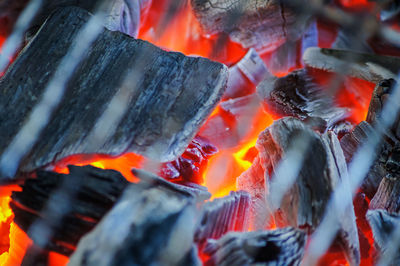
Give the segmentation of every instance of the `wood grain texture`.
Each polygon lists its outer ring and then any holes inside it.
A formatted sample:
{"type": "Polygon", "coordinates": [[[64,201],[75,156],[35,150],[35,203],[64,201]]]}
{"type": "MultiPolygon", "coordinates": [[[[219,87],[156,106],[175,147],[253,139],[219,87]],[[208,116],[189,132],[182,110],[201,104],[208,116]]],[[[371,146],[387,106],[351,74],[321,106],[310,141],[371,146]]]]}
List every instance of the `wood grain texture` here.
{"type": "Polygon", "coordinates": [[[259,51],[266,52],[274,50],[285,42],[299,39],[306,28],[308,17],[299,15],[292,11],[278,0],[269,0],[265,1],[249,0],[191,0],[192,7],[197,18],[200,22],[205,32],[209,34],[227,33],[233,41],[240,43],[246,48],[252,47],[259,51]]]}
{"type": "MultiPolygon", "coordinates": [[[[104,30],[88,50],[84,59],[69,82],[63,99],[39,138],[20,165],[20,171],[28,172],[73,154],[100,153],[118,156],[125,152],[135,152],[160,161],[171,161],[181,154],[202,123],[215,107],[222,95],[227,81],[227,67],[203,58],[187,57],[180,53],[166,52],[145,41],[137,40],[121,33],[104,30]],[[138,82],[128,84],[128,108],[121,121],[115,127],[114,133],[101,143],[97,143],[95,150],[88,148],[89,134],[95,126],[98,119],[108,106],[112,97],[121,89],[121,84],[127,75],[136,75],[138,82]]],[[[34,38],[23,50],[0,81],[0,154],[2,154],[28,118],[31,111],[42,95],[49,80],[53,75],[61,60],[73,43],[78,31],[90,19],[90,14],[82,9],[70,7],[60,10],[52,15],[34,38]]],[[[5,173],[11,177],[16,173],[5,173]]]]}

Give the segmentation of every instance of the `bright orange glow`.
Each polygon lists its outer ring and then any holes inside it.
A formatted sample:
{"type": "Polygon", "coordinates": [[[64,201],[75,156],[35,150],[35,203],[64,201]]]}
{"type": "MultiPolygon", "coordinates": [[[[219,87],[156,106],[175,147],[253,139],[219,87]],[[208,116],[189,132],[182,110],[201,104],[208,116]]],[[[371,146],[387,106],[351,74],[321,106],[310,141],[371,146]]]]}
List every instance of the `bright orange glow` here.
{"type": "Polygon", "coordinates": [[[60,254],[59,254],[55,252],[49,252],[49,266],[63,266],[68,264],[69,258],[60,254]]]}
{"type": "Polygon", "coordinates": [[[120,172],[127,180],[132,182],[136,181],[136,179],[131,172],[131,168],[139,168],[144,160],[142,156],[132,153],[128,153],[118,157],[113,157],[105,155],[74,155],[66,158],[60,161],[55,165],[53,170],[59,173],[63,173],[65,174],[69,173],[67,166],[70,165],[75,165],[79,166],[88,165],[88,164],[99,168],[106,169],[112,169],[120,172]]]}
{"type": "Polygon", "coordinates": [[[11,223],[10,232],[10,248],[8,252],[1,255],[0,260],[0,265],[7,266],[11,266],[20,265],[23,259],[27,249],[32,243],[32,242],[26,234],[26,233],[19,228],[15,223],[11,223]]]}
{"type": "MultiPolygon", "coordinates": [[[[203,185],[207,187],[213,198],[222,197],[228,195],[230,191],[236,191],[236,178],[251,166],[251,162],[244,159],[244,157],[250,148],[254,147],[255,143],[260,132],[266,129],[273,121],[272,117],[264,112],[262,107],[260,106],[251,123],[246,136],[242,139],[237,147],[230,149],[221,151],[210,159],[209,160],[207,169],[204,172],[204,181],[203,185]]],[[[241,126],[240,124],[235,126],[241,126]]]]}
{"type": "Polygon", "coordinates": [[[178,51],[186,55],[192,55],[206,57],[230,65],[236,62],[245,55],[246,51],[238,44],[232,42],[227,38],[223,40],[217,36],[211,36],[207,38],[202,35],[202,30],[191,9],[190,4],[186,1],[183,6],[171,20],[164,22],[164,14],[167,14],[169,0],[161,2],[159,1],[153,1],[149,14],[145,22],[141,27],[138,38],[148,41],[160,47],[173,51],[178,51]],[[222,48],[218,50],[216,46],[223,42],[222,48]]]}
{"type": "Polygon", "coordinates": [[[348,8],[352,10],[371,10],[375,5],[375,3],[371,1],[367,0],[339,0],[340,4],[342,4],[342,6],[348,8]]]}

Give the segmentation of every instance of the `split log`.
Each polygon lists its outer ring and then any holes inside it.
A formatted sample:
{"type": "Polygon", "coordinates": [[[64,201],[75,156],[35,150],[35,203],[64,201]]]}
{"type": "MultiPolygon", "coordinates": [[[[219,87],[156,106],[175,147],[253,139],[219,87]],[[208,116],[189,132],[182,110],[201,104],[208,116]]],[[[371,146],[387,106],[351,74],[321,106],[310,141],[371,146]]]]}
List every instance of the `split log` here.
{"type": "Polygon", "coordinates": [[[51,240],[44,248],[66,255],[70,255],[74,250],[80,238],[95,227],[102,217],[110,210],[129,183],[119,172],[112,170],[105,170],[89,166],[80,167],[76,166],[69,166],[70,174],[59,174],[54,172],[42,171],[38,171],[36,178],[26,180],[21,192],[13,192],[10,206],[15,216],[14,221],[20,228],[26,232],[34,242],[41,243],[41,234],[38,235],[30,230],[32,224],[38,221],[45,223],[51,226],[53,231],[51,240]],[[55,208],[54,213],[46,213],[45,210],[51,199],[53,204],[55,208]],[[62,187],[63,191],[58,198],[53,198],[53,194],[62,187]],[[59,213],[60,217],[55,218],[59,213]],[[59,219],[61,223],[56,223],[59,219]]]}
{"type": "Polygon", "coordinates": [[[304,253],[306,241],[306,233],[300,230],[287,227],[289,228],[280,229],[272,231],[264,231],[241,233],[229,233],[217,241],[210,240],[205,251],[210,257],[204,264],[208,266],[219,265],[223,266],[256,265],[299,265],[304,253]]]}
{"type": "MultiPolygon", "coordinates": [[[[259,195],[260,199],[267,194],[268,199],[273,192],[269,186],[266,191],[262,191],[262,187],[268,185],[271,181],[265,180],[275,175],[275,179],[279,180],[286,177],[277,175],[276,169],[281,161],[294,146],[296,139],[301,138],[303,142],[307,141],[306,152],[301,156],[305,159],[300,166],[298,174],[292,186],[288,187],[279,206],[271,207],[271,211],[278,207],[280,208],[275,214],[276,223],[280,226],[290,226],[308,229],[310,233],[314,231],[321,221],[326,209],[328,201],[337,184],[347,178],[347,166],[339,142],[334,134],[329,133],[322,136],[318,134],[299,120],[294,118],[284,118],[277,121],[258,136],[256,147],[259,152],[259,159],[255,161],[257,168],[251,168],[238,178],[238,188],[244,190],[248,187],[256,187],[260,190],[259,195]],[[256,177],[250,175],[261,175],[256,177]]],[[[345,252],[351,262],[355,264],[359,263],[360,258],[357,231],[353,206],[350,201],[350,207],[346,212],[346,216],[340,219],[340,229],[338,235],[338,243],[342,245],[345,252]]],[[[351,200],[351,194],[348,199],[351,200]]]]}
{"type": "Polygon", "coordinates": [[[273,80],[269,79],[264,80],[257,88],[257,93],[264,101],[267,111],[280,116],[292,116],[304,120],[308,119],[311,120],[322,128],[326,128],[343,119],[347,116],[348,110],[334,106],[334,102],[332,97],[328,95],[326,91],[318,85],[311,75],[304,69],[294,71],[284,77],[273,80]]]}
{"type": "Polygon", "coordinates": [[[294,41],[300,38],[307,25],[308,15],[300,15],[289,8],[279,0],[264,1],[250,0],[252,1],[242,0],[237,1],[231,0],[215,0],[211,1],[203,0],[191,0],[193,10],[205,33],[212,34],[227,33],[233,41],[241,44],[246,48],[253,48],[262,53],[272,51],[287,41],[294,41]]]}
{"type": "MultiPolygon", "coordinates": [[[[135,152],[160,161],[172,161],[182,153],[205,119],[215,107],[222,95],[227,82],[227,69],[224,65],[201,58],[187,57],[179,53],[166,52],[144,41],[133,39],[123,34],[104,30],[87,51],[86,56],[69,81],[62,101],[52,114],[52,118],[43,130],[39,139],[35,139],[32,149],[24,151],[25,156],[19,166],[20,172],[28,172],[73,154],[103,153],[116,156],[126,152],[135,152]],[[90,148],[91,133],[113,97],[121,88],[121,84],[127,75],[137,75],[137,82],[124,85],[127,92],[127,108],[121,119],[110,134],[95,146],[101,148],[90,148]]],[[[43,95],[47,83],[53,75],[61,60],[73,44],[78,32],[90,17],[89,13],[79,8],[65,8],[54,13],[14,62],[0,81],[0,155],[4,152],[30,115],[32,109],[43,95]]],[[[5,177],[14,177],[15,170],[1,169],[5,177]]],[[[8,157],[1,160],[7,161],[8,157]]]]}
{"type": "MultiPolygon", "coordinates": [[[[378,210],[369,210],[366,216],[372,230],[375,244],[375,247],[380,251],[380,257],[385,258],[387,249],[388,249],[389,245],[393,245],[397,244],[399,251],[397,254],[400,254],[400,249],[399,243],[393,243],[390,241],[393,237],[394,233],[400,226],[400,215],[391,214],[384,210],[376,209],[378,210]]],[[[390,265],[400,265],[400,255],[398,255],[392,260],[390,265]]]]}
{"type": "MultiPolygon", "coordinates": [[[[149,183],[141,183],[128,186],[121,199],[96,227],[95,229],[81,239],[77,248],[70,260],[71,265],[182,265],[187,262],[187,257],[191,252],[195,228],[196,207],[193,198],[188,196],[185,191],[172,190],[165,186],[153,185],[149,183]]],[[[198,262],[189,265],[198,265],[198,262]]]]}
{"type": "Polygon", "coordinates": [[[246,231],[248,227],[248,220],[250,200],[250,195],[246,192],[241,191],[237,192],[231,192],[230,195],[222,198],[218,198],[204,204],[203,208],[203,212],[200,224],[197,229],[195,236],[195,241],[202,247],[207,240],[208,239],[218,239],[223,235],[230,231],[246,231]]]}
{"type": "Polygon", "coordinates": [[[377,55],[345,50],[340,50],[325,48],[319,48],[313,47],[306,50],[303,55],[303,62],[309,67],[320,69],[325,71],[338,73],[362,79],[376,83],[383,79],[397,78],[397,74],[400,70],[400,60],[398,57],[377,55]]]}

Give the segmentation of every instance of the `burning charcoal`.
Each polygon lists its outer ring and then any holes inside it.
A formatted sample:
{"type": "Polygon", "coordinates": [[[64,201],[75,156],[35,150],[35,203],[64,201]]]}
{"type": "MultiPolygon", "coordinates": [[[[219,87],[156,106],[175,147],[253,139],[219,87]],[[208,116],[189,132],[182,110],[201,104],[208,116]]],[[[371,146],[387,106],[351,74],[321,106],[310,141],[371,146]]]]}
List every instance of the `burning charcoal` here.
{"type": "Polygon", "coordinates": [[[262,60],[258,54],[254,49],[250,49],[247,53],[236,65],[232,66],[229,70],[229,75],[227,88],[224,94],[224,99],[235,98],[245,96],[249,94],[254,93],[256,87],[269,73],[267,68],[262,60]]]}
{"type": "MultiPolygon", "coordinates": [[[[397,214],[391,214],[384,210],[377,209],[375,210],[369,210],[367,214],[367,219],[371,227],[373,234],[375,245],[380,251],[380,256],[383,257],[387,256],[386,252],[388,248],[388,245],[392,245],[396,244],[389,241],[393,238],[394,233],[400,226],[400,216],[397,214]]],[[[400,246],[399,248],[399,252],[397,252],[397,257],[393,259],[390,265],[400,265],[400,246]]]]}
{"type": "MultiPolygon", "coordinates": [[[[370,204],[370,209],[383,209],[391,213],[395,213],[400,214],[400,180],[398,177],[398,171],[395,177],[384,177],[381,182],[377,191],[370,204]]],[[[400,161],[397,161],[398,164],[400,161]]]]}
{"type": "Polygon", "coordinates": [[[48,82],[56,70],[62,58],[70,48],[78,32],[90,17],[89,13],[81,9],[72,7],[59,10],[50,17],[45,24],[14,62],[0,82],[0,92],[2,96],[0,100],[0,171],[3,177],[14,177],[17,167],[22,172],[28,172],[73,154],[103,153],[116,156],[127,152],[136,152],[156,160],[169,161],[176,159],[183,151],[205,119],[212,111],[221,97],[227,81],[227,67],[203,58],[187,57],[179,53],[166,52],[146,42],[134,39],[121,33],[104,30],[87,51],[86,55],[70,79],[60,104],[54,110],[48,123],[43,121],[43,129],[38,139],[30,135],[23,140],[31,141],[32,145],[14,147],[13,141],[19,132],[26,124],[30,117],[32,109],[39,103],[48,82]],[[127,101],[115,107],[121,114],[112,127],[107,127],[102,131],[103,137],[96,135],[99,126],[106,123],[102,117],[114,98],[121,90],[126,92],[122,98],[127,101]],[[135,76],[136,82],[125,83],[126,77],[135,76]],[[21,160],[14,158],[15,154],[26,155],[21,160]]]}
{"type": "Polygon", "coordinates": [[[154,185],[147,182],[129,185],[120,200],[93,230],[81,239],[77,248],[70,260],[71,265],[181,265],[188,260],[187,256],[192,252],[192,246],[195,229],[195,220],[196,214],[195,199],[183,191],[160,185],[154,185]]]}
{"type": "Polygon", "coordinates": [[[342,108],[334,107],[333,99],[326,94],[320,86],[316,84],[314,80],[308,72],[304,69],[294,71],[284,77],[276,79],[275,81],[268,79],[264,80],[257,88],[257,92],[264,101],[267,111],[274,113],[280,116],[293,116],[302,120],[309,119],[316,121],[317,125],[322,123],[321,127],[331,126],[336,122],[346,117],[348,111],[342,108]]]}
{"type": "Polygon", "coordinates": [[[207,239],[218,239],[223,235],[230,231],[243,231],[247,230],[248,214],[249,216],[250,195],[246,192],[241,191],[237,192],[231,192],[229,196],[215,199],[212,201],[204,204],[201,222],[195,234],[195,241],[201,245],[204,244],[207,239]]]}
{"type": "Polygon", "coordinates": [[[333,49],[312,47],[307,49],[303,55],[303,60],[307,66],[330,72],[341,73],[353,77],[362,79],[376,83],[383,79],[395,78],[400,69],[400,59],[397,57],[377,55],[345,50],[337,50],[333,49]]]}
{"type": "MultiPolygon", "coordinates": [[[[124,33],[133,37],[137,37],[140,22],[142,14],[145,14],[152,0],[112,0],[105,3],[107,4],[103,6],[103,10],[106,14],[106,19],[104,22],[105,27],[110,30],[124,33]]],[[[58,8],[63,8],[69,6],[76,6],[87,10],[94,13],[101,3],[101,0],[86,1],[70,0],[45,0],[41,11],[32,24],[32,28],[28,34],[31,35],[39,29],[39,28],[51,13],[58,8]]]]}
{"type": "MultiPolygon", "coordinates": [[[[366,121],[373,125],[380,118],[383,107],[386,103],[388,98],[391,97],[392,90],[396,83],[395,79],[389,79],[385,80],[381,80],[374,90],[370,103],[367,116],[366,121]]],[[[395,122],[391,133],[398,139],[400,139],[400,116],[398,116],[396,122],[395,122]]]]}
{"type": "Polygon", "coordinates": [[[280,1],[276,0],[271,1],[241,0],[237,1],[231,0],[215,0],[211,1],[201,0],[191,0],[192,7],[197,18],[200,22],[205,32],[209,34],[228,33],[231,39],[236,42],[240,43],[246,48],[252,47],[259,51],[266,52],[272,51],[287,41],[293,41],[299,39],[304,31],[308,20],[308,16],[299,15],[291,10],[280,1]]]}
{"type": "Polygon", "coordinates": [[[43,219],[45,223],[52,225],[54,233],[46,248],[63,254],[68,255],[72,253],[80,238],[85,234],[91,230],[114,204],[122,193],[129,182],[118,172],[113,170],[104,170],[90,166],[79,167],[77,166],[69,166],[70,174],[58,174],[53,172],[43,171],[38,171],[36,178],[26,180],[21,192],[13,192],[10,206],[15,214],[15,218],[14,222],[22,229],[27,232],[34,242],[40,243],[40,239],[41,235],[35,235],[30,229],[32,224],[38,219],[43,219]],[[65,186],[65,190],[61,196],[54,200],[53,204],[61,202],[57,209],[62,214],[62,222],[58,224],[51,224],[55,214],[50,214],[42,213],[49,200],[60,186],[65,186]]]}
{"type": "MultiPolygon", "coordinates": [[[[268,191],[262,191],[264,184],[272,184],[273,181],[263,180],[273,176],[277,181],[287,176],[276,176],[276,169],[283,158],[293,149],[293,145],[297,145],[295,140],[301,138],[303,143],[307,142],[306,151],[302,156],[304,160],[299,167],[299,172],[293,184],[288,187],[280,203],[278,212],[274,215],[280,226],[291,226],[308,229],[311,234],[321,221],[331,194],[339,181],[347,179],[347,166],[339,142],[335,134],[329,133],[321,136],[296,118],[284,118],[277,121],[258,136],[256,147],[259,152],[259,161],[255,160],[252,167],[238,179],[238,189],[248,190],[244,187],[255,187],[259,189],[260,199],[266,194],[271,200],[272,188],[268,187],[268,191]],[[251,179],[248,185],[245,178],[251,179]],[[257,162],[260,166],[254,166],[257,162]]],[[[351,262],[357,264],[360,260],[357,230],[353,205],[349,203],[351,207],[346,211],[346,216],[341,219],[338,241],[343,247],[346,254],[351,262]]],[[[290,165],[295,168],[298,166],[290,165]]],[[[351,194],[348,199],[351,200],[351,194]]]]}
{"type": "Polygon", "coordinates": [[[271,231],[264,231],[240,233],[229,233],[218,240],[210,240],[205,251],[210,257],[205,263],[206,266],[219,265],[223,266],[256,265],[299,265],[304,253],[306,241],[306,233],[300,230],[288,227],[271,231]]]}
{"type": "Polygon", "coordinates": [[[266,182],[268,182],[267,177],[264,177],[264,170],[261,164],[261,160],[258,155],[254,160],[252,166],[246,171],[239,176],[237,180],[237,186],[239,190],[247,191],[251,195],[250,214],[250,227],[258,229],[265,228],[264,221],[259,221],[258,216],[268,208],[266,201],[266,182]]]}
{"type": "Polygon", "coordinates": [[[196,136],[188,146],[183,154],[177,160],[163,164],[160,171],[159,175],[164,178],[172,182],[179,183],[185,182],[189,182],[199,184],[203,183],[203,177],[202,175],[204,170],[207,165],[208,159],[213,155],[219,150],[206,139],[200,136],[196,136]]]}
{"type": "MultiPolygon", "coordinates": [[[[375,194],[382,179],[386,174],[387,171],[385,167],[385,164],[387,160],[389,151],[392,150],[392,146],[388,140],[384,139],[383,140],[378,151],[378,157],[372,165],[361,186],[361,190],[371,199],[375,194]]],[[[340,141],[341,146],[346,159],[347,163],[350,163],[354,155],[358,148],[365,143],[370,135],[373,134],[373,128],[367,121],[363,121],[358,125],[349,133],[343,136],[340,141]]]]}

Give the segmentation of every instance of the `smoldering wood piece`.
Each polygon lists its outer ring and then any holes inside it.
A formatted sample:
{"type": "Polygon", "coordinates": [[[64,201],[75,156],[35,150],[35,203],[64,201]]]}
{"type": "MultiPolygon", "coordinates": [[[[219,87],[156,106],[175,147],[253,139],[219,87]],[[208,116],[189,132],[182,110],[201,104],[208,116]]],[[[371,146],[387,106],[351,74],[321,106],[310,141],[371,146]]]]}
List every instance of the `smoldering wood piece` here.
{"type": "Polygon", "coordinates": [[[334,124],[334,123],[343,119],[347,116],[348,110],[334,106],[334,102],[332,97],[327,95],[326,91],[318,85],[306,69],[300,69],[292,72],[284,77],[275,79],[265,79],[257,88],[257,93],[264,101],[264,105],[267,110],[280,116],[292,116],[304,120],[308,119],[318,127],[325,128],[334,124]]]}
{"type": "MultiPolygon", "coordinates": [[[[377,157],[373,164],[371,165],[370,169],[361,186],[361,190],[371,199],[373,198],[376,192],[383,177],[386,176],[387,172],[385,165],[388,159],[390,151],[392,150],[392,141],[390,141],[386,138],[384,138],[377,151],[377,157]]],[[[346,134],[341,138],[340,143],[343,150],[344,155],[346,159],[347,163],[350,163],[353,157],[356,152],[361,146],[367,142],[369,136],[374,135],[374,129],[367,121],[363,121],[355,127],[350,133],[346,134]]]]}
{"type": "MultiPolygon", "coordinates": [[[[370,205],[370,209],[383,209],[391,213],[395,213],[400,214],[400,180],[397,173],[396,177],[384,177],[381,182],[376,193],[372,199],[370,205]]],[[[396,162],[399,163],[399,161],[396,162]]]]}
{"type": "MultiPolygon", "coordinates": [[[[396,244],[390,241],[396,229],[400,227],[400,216],[397,214],[391,214],[385,210],[379,209],[374,210],[369,210],[366,215],[366,217],[372,229],[375,246],[380,251],[380,257],[385,257],[388,245],[392,245],[396,244]]],[[[400,265],[400,245],[399,248],[399,252],[397,257],[393,259],[390,265],[400,265]]]]}
{"type": "MultiPolygon", "coordinates": [[[[335,40],[331,46],[331,48],[339,50],[347,50],[368,53],[373,53],[373,51],[369,44],[368,45],[367,40],[358,38],[357,41],[357,47],[355,47],[354,43],[355,39],[354,32],[344,29],[339,29],[338,33],[335,40]]],[[[314,46],[317,47],[318,45],[314,46]]]]}
{"type": "Polygon", "coordinates": [[[299,265],[304,253],[306,241],[306,233],[298,229],[288,227],[271,231],[264,231],[240,233],[234,232],[229,233],[218,240],[210,240],[205,250],[210,257],[208,261],[204,264],[208,266],[217,265],[225,266],[254,265],[299,265]]]}
{"type": "Polygon", "coordinates": [[[266,52],[274,50],[285,42],[299,39],[306,27],[308,16],[300,15],[290,9],[278,0],[266,1],[248,0],[214,0],[210,1],[204,0],[191,0],[192,8],[205,33],[209,34],[228,33],[231,39],[236,42],[240,43],[246,48],[252,47],[259,51],[266,52]]]}
{"type": "MultiPolygon", "coordinates": [[[[42,171],[37,171],[37,178],[27,179],[20,192],[13,192],[10,205],[15,215],[14,222],[23,230],[29,234],[31,225],[38,220],[43,220],[44,223],[52,225],[54,231],[50,243],[44,248],[61,253],[61,254],[70,255],[81,237],[92,229],[106,213],[110,210],[129,183],[119,172],[112,170],[105,170],[89,166],[80,167],[78,166],[69,166],[70,174],[59,174],[54,172],[42,171]],[[59,200],[59,206],[60,214],[62,219],[60,224],[53,224],[53,220],[56,214],[48,214],[43,212],[47,204],[56,204],[59,200]],[[63,193],[51,203],[49,201],[52,196],[61,186],[63,189],[63,193]]],[[[40,241],[37,237],[42,237],[31,234],[30,236],[34,242],[40,241]]]]}
{"type": "Polygon", "coordinates": [[[196,231],[195,237],[195,241],[201,245],[205,243],[207,239],[218,239],[229,231],[243,231],[247,230],[247,224],[249,216],[250,195],[246,192],[242,191],[231,192],[230,195],[222,198],[218,198],[204,204],[201,221],[196,231]]]}
{"type": "MultiPolygon", "coordinates": [[[[319,224],[325,212],[328,201],[337,184],[347,179],[347,166],[339,142],[334,134],[329,133],[321,136],[301,121],[294,118],[288,117],[276,121],[259,135],[256,145],[259,161],[254,161],[260,165],[250,169],[239,177],[239,188],[247,191],[246,187],[258,187],[261,200],[263,194],[267,196],[267,205],[268,198],[271,193],[268,179],[276,174],[275,170],[287,153],[292,149],[296,139],[300,138],[308,144],[300,170],[294,183],[283,196],[279,209],[275,214],[275,220],[278,226],[289,226],[306,228],[311,234],[319,224]],[[247,184],[245,178],[257,181],[256,185],[251,181],[247,184]],[[267,184],[266,191],[262,191],[264,184],[267,184]]],[[[338,241],[343,246],[345,253],[351,262],[357,264],[360,260],[357,230],[351,196],[349,191],[348,199],[350,208],[346,211],[346,216],[341,219],[338,241]]],[[[279,180],[285,176],[274,176],[279,180]]]]}
{"type": "MultiPolygon", "coordinates": [[[[63,99],[32,148],[19,165],[20,172],[28,172],[73,154],[101,153],[115,156],[127,152],[135,152],[159,161],[171,161],[177,158],[185,149],[206,117],[212,112],[223,93],[227,79],[227,67],[203,58],[187,57],[180,53],[166,52],[147,42],[131,38],[125,34],[104,30],[87,51],[86,56],[68,83],[63,99]],[[126,75],[138,75],[137,83],[128,85],[128,106],[119,123],[113,129],[108,138],[96,143],[97,148],[90,148],[91,132],[113,97],[120,89],[126,75]]],[[[50,17],[38,33],[19,55],[0,81],[0,154],[2,154],[29,117],[32,109],[41,98],[48,82],[56,70],[62,58],[73,44],[78,32],[89,19],[90,14],[82,9],[72,7],[59,10],[50,17]]],[[[0,169],[6,177],[13,177],[15,173],[0,169]]]]}
{"type": "Polygon", "coordinates": [[[397,74],[400,69],[400,60],[398,57],[377,55],[375,54],[361,53],[353,51],[324,48],[311,47],[306,50],[303,55],[303,62],[309,67],[320,69],[325,71],[339,73],[377,83],[383,79],[397,78],[397,74]]]}
{"type": "Polygon", "coordinates": [[[181,192],[164,186],[152,185],[148,183],[131,184],[126,190],[120,200],[92,231],[82,238],[70,260],[70,265],[179,265],[191,251],[195,229],[196,207],[192,197],[188,197],[185,191],[181,192]]]}
{"type": "MultiPolygon", "coordinates": [[[[387,102],[390,97],[393,97],[392,94],[393,89],[396,85],[396,81],[393,79],[386,79],[380,81],[375,88],[371,99],[366,120],[368,122],[373,125],[377,122],[377,120],[381,119],[381,113],[384,106],[387,102]]],[[[392,134],[398,139],[400,139],[400,114],[398,114],[393,125],[388,134],[392,134]]]]}
{"type": "Polygon", "coordinates": [[[248,95],[255,92],[256,87],[266,76],[271,75],[268,70],[265,64],[257,52],[252,48],[246,53],[246,54],[238,63],[233,66],[229,68],[229,75],[227,87],[225,92],[223,98],[224,99],[236,98],[248,95]]]}

